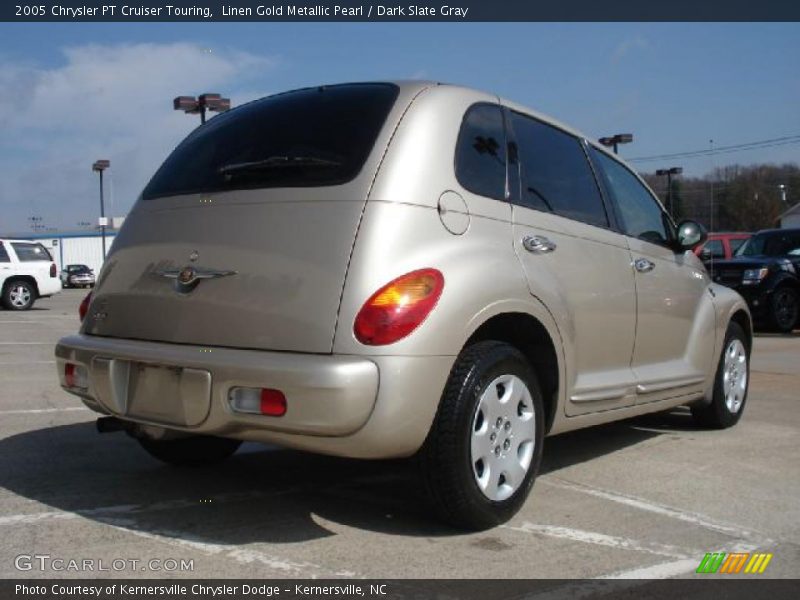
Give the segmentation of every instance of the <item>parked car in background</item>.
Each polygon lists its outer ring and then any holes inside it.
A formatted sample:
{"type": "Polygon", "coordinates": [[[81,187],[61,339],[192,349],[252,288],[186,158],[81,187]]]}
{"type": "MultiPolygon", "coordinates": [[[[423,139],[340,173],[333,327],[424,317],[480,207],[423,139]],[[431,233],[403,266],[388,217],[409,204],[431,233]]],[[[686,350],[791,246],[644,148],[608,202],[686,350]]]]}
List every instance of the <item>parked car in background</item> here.
{"type": "Polygon", "coordinates": [[[788,332],[797,327],[800,316],[800,242],[800,229],[775,229],[758,231],[742,245],[731,260],[714,260],[712,276],[714,281],[737,290],[746,300],[756,321],[760,324],[781,332],[788,332]]]}
{"type": "Polygon", "coordinates": [[[706,238],[700,225],[686,220],[676,226],[642,178],[614,154],[574,130],[525,107],[479,91],[427,82],[328,85],[283,93],[243,105],[202,124],[174,150],[148,184],[119,232],[93,292],[81,305],[81,332],[61,339],[55,350],[60,385],[101,415],[99,430],[127,430],[154,458],[177,465],[210,463],[230,457],[244,439],[333,455],[375,459],[418,455],[424,485],[442,517],[463,528],[487,528],[509,519],[526,500],[541,462],[544,436],[688,404],[701,426],[730,428],[741,418],[747,397],[751,331],[749,311],[739,294],[713,283],[692,249],[706,238]]]}
{"type": "Polygon", "coordinates": [[[93,287],[95,283],[95,276],[93,270],[86,265],[80,264],[71,264],[62,269],[60,276],[63,288],[80,287],[93,287]]]}
{"type": "Polygon", "coordinates": [[[12,310],[26,310],[31,308],[37,298],[47,297],[62,291],[56,265],[48,251],[41,243],[28,240],[4,239],[0,241],[0,300],[5,308],[12,310]]]}
{"type": "Polygon", "coordinates": [[[744,242],[752,236],[752,233],[746,232],[715,232],[709,234],[706,242],[698,247],[694,250],[695,254],[705,263],[718,260],[726,260],[732,258],[735,253],[744,242]]]}

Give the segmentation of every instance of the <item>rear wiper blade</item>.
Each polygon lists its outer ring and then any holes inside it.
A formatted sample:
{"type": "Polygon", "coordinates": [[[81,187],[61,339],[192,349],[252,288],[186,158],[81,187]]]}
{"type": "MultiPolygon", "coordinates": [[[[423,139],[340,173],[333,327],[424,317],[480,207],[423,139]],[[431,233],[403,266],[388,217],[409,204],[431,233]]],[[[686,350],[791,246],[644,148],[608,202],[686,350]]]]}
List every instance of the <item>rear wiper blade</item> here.
{"type": "Polygon", "coordinates": [[[218,169],[219,174],[228,174],[240,171],[252,171],[274,169],[278,169],[288,167],[302,167],[309,166],[332,167],[343,165],[340,161],[333,160],[310,156],[272,156],[261,160],[227,164],[218,169]]]}

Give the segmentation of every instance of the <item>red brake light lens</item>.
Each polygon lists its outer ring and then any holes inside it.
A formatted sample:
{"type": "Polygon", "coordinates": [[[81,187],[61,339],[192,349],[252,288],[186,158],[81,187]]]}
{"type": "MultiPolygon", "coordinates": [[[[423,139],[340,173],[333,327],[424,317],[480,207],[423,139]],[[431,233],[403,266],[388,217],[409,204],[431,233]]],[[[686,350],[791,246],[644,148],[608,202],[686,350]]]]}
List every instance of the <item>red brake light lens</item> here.
{"type": "Polygon", "coordinates": [[[49,274],[51,278],[55,278],[57,275],[57,268],[55,263],[51,263],[49,274]]]}
{"type": "Polygon", "coordinates": [[[261,390],[260,397],[260,412],[262,415],[275,416],[282,416],[286,413],[287,407],[287,402],[284,394],[278,390],[265,388],[261,390]]]}
{"type": "Polygon", "coordinates": [[[75,377],[75,365],[71,363],[65,363],[65,382],[68,387],[75,387],[76,380],[75,377]]]}
{"type": "Polygon", "coordinates": [[[440,271],[431,268],[415,271],[398,277],[381,288],[371,296],[361,308],[354,322],[354,333],[357,340],[366,345],[386,345],[396,342],[412,333],[426,318],[438,302],[444,287],[444,277],[440,271]]]}
{"type": "Polygon", "coordinates": [[[81,322],[83,321],[88,311],[91,300],[92,293],[90,291],[85,298],[84,298],[79,307],[79,317],[81,322]]]}

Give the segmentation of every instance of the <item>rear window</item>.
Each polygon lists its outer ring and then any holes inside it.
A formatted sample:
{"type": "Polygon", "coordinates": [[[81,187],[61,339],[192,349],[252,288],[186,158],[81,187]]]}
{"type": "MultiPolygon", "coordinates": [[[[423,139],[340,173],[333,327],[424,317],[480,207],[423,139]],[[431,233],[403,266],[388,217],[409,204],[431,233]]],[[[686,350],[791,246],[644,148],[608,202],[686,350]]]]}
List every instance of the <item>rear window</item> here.
{"type": "Polygon", "coordinates": [[[169,156],[143,191],[143,199],[192,193],[274,187],[317,187],[343,184],[358,176],[399,93],[397,86],[390,84],[348,84],[305,89],[286,93],[255,101],[215,117],[188,136],[169,156]]]}
{"type": "Polygon", "coordinates": [[[52,261],[52,258],[47,249],[41,244],[37,243],[11,242],[11,245],[15,252],[19,261],[22,262],[45,261],[52,261]]]}

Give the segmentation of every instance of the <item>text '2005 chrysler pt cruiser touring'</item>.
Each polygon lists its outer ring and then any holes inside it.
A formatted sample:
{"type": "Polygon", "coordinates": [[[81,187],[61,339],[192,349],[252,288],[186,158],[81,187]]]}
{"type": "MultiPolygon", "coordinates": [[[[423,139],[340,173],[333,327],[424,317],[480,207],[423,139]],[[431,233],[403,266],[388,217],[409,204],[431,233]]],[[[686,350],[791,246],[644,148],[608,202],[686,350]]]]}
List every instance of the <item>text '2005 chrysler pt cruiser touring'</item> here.
{"type": "Polygon", "coordinates": [[[100,430],[126,429],[153,456],[172,464],[201,464],[227,458],[244,439],[345,457],[378,458],[417,456],[435,508],[448,521],[463,528],[487,528],[511,518],[528,496],[540,463],[545,436],[687,404],[701,425],[722,428],[735,424],[745,409],[752,326],[747,306],[735,292],[713,284],[691,249],[705,240],[704,229],[689,220],[675,225],[644,182],[613,154],[571,129],[520,105],[467,88],[423,82],[335,84],[278,94],[232,109],[197,128],[172,152],[143,191],[119,233],[92,294],[81,305],[81,333],[61,339],[55,351],[61,385],[101,415],[100,430]]]}

